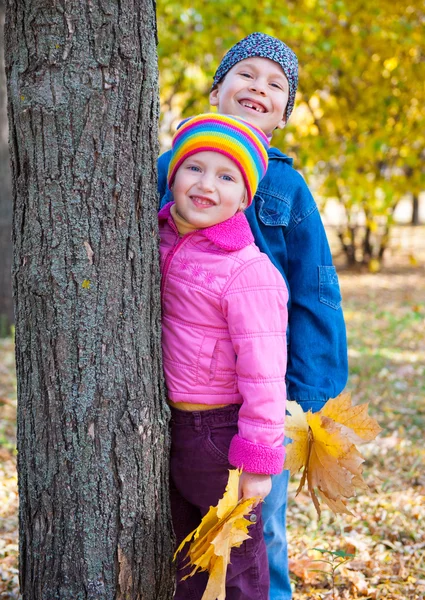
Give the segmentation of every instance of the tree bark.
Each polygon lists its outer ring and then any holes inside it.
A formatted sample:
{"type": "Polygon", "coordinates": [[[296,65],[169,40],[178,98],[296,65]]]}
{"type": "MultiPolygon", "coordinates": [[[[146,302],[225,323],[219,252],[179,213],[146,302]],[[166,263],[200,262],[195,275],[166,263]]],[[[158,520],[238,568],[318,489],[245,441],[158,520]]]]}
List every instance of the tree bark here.
{"type": "Polygon", "coordinates": [[[6,81],[4,67],[4,27],[5,5],[4,1],[0,0],[0,338],[10,334],[10,328],[13,322],[12,281],[11,277],[12,257],[12,242],[11,238],[12,226],[12,201],[11,178],[9,159],[6,92],[6,81]]]}
{"type": "Polygon", "coordinates": [[[158,109],[155,4],[150,0],[8,0],[5,32],[14,210],[13,233],[14,250],[13,277],[16,311],[16,353],[18,384],[18,461],[20,508],[20,579],[23,600],[166,600],[172,596],[171,554],[173,545],[168,500],[168,410],[164,401],[161,358],[156,179],[158,109]]]}

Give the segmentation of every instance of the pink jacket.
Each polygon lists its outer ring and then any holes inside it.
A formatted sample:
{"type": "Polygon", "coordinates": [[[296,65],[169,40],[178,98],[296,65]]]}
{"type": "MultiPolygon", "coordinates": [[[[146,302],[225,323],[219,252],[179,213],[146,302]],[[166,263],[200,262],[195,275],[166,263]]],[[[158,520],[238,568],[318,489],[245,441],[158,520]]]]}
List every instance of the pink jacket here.
{"type": "Polygon", "coordinates": [[[286,391],[285,379],[287,350],[286,341],[288,292],[284,280],[267,256],[256,247],[249,225],[243,213],[238,213],[227,221],[180,237],[170,213],[171,202],[159,212],[160,247],[162,276],[162,338],[164,369],[169,398],[174,402],[213,404],[240,404],[237,435],[233,438],[229,451],[229,463],[248,472],[271,474],[282,472],[285,451],[283,447],[286,391]]]}

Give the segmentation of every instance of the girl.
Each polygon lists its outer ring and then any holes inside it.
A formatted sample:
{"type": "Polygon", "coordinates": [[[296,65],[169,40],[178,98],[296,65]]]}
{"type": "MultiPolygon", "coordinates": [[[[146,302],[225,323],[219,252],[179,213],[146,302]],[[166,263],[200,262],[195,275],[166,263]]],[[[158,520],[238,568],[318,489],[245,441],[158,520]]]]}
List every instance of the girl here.
{"type": "MultiPolygon", "coordinates": [[[[268,258],[255,246],[250,228],[243,211],[251,203],[259,182],[267,170],[268,139],[260,129],[239,118],[218,114],[204,114],[185,121],[174,136],[167,181],[173,198],[159,213],[160,246],[162,275],[163,343],[164,369],[172,414],[171,485],[172,516],[178,543],[196,527],[211,505],[215,505],[223,494],[230,469],[236,467],[243,469],[240,481],[240,497],[266,497],[272,487],[270,475],[282,472],[284,458],[284,438],[287,307],[288,295],[284,280],[268,258]]],[[[242,599],[264,600],[268,599],[269,581],[267,555],[262,530],[260,503],[252,515],[251,538],[239,548],[233,549],[227,575],[226,599],[231,600],[242,599]]],[[[200,573],[184,581],[180,562],[175,598],[179,600],[200,600],[206,585],[207,573],[200,573]]]]}

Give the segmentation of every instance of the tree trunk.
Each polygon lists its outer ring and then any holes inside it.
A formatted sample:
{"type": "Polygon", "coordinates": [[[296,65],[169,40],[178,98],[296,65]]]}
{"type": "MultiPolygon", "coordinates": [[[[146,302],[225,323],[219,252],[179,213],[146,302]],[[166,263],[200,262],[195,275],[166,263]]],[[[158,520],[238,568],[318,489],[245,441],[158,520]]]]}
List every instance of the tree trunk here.
{"type": "Polygon", "coordinates": [[[16,308],[16,351],[18,386],[18,462],[20,505],[20,578],[23,600],[168,600],[172,594],[171,554],[173,545],[168,502],[168,410],[165,403],[161,361],[159,281],[156,210],[156,171],[158,114],[155,5],[149,0],[8,0],[6,24],[6,69],[8,83],[14,210],[13,234],[14,248],[13,280],[16,308]]]}
{"type": "Polygon", "coordinates": [[[412,197],[412,208],[411,225],[413,226],[417,226],[420,224],[419,219],[419,198],[418,194],[413,194],[412,197]]]}
{"type": "Polygon", "coordinates": [[[348,226],[346,231],[342,230],[343,229],[338,230],[338,237],[340,241],[342,249],[344,253],[347,267],[353,267],[356,263],[356,258],[355,254],[356,246],[356,227],[348,226]],[[345,241],[348,236],[349,238],[349,242],[345,241]]]}
{"type": "Polygon", "coordinates": [[[12,226],[12,200],[11,179],[9,159],[6,95],[6,81],[4,69],[4,38],[3,34],[4,28],[5,2],[0,0],[0,338],[9,335],[13,319],[12,283],[11,278],[12,254],[12,242],[11,238],[12,226]]]}

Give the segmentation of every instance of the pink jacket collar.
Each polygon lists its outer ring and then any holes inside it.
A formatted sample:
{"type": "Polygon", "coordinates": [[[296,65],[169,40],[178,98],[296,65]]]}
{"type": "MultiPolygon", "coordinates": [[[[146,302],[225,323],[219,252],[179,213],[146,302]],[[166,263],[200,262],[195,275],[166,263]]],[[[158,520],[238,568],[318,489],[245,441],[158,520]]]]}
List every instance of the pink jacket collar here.
{"type": "MultiPolygon", "coordinates": [[[[251,231],[249,224],[243,212],[238,212],[231,218],[221,223],[196,231],[200,234],[203,235],[219,247],[225,250],[230,251],[240,250],[254,242],[254,238],[251,231]]],[[[169,202],[158,212],[158,221],[172,220],[170,209],[174,202],[169,202]]]]}

